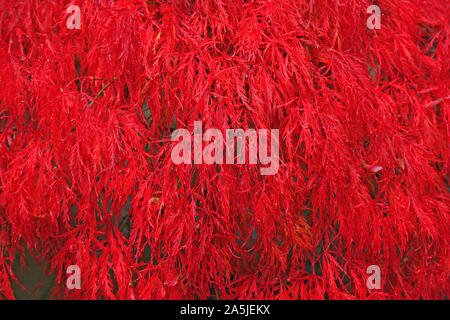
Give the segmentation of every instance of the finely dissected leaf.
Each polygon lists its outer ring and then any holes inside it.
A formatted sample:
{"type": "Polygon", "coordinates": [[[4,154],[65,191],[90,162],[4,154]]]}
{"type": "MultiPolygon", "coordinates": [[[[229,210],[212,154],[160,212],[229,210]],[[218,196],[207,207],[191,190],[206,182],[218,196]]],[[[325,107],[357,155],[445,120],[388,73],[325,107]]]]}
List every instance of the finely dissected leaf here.
{"type": "Polygon", "coordinates": [[[11,283],[18,281],[11,267],[16,254],[23,256],[26,247],[56,275],[53,297],[72,299],[178,299],[189,298],[325,299],[389,299],[449,297],[449,99],[448,2],[440,0],[376,0],[382,12],[382,29],[369,31],[366,26],[368,1],[216,0],[164,1],[119,0],[77,1],[0,0],[0,237],[0,298],[14,299],[11,283]],[[170,156],[174,143],[169,138],[175,127],[191,130],[198,119],[205,128],[279,129],[281,166],[274,176],[260,176],[260,165],[174,165],[170,156]],[[367,266],[379,265],[382,272],[382,289],[370,290],[366,287],[367,266]],[[74,264],[81,268],[82,289],[68,291],[66,268],[74,264]],[[67,8],[71,3],[81,7],[81,29],[67,29],[67,8]]]}

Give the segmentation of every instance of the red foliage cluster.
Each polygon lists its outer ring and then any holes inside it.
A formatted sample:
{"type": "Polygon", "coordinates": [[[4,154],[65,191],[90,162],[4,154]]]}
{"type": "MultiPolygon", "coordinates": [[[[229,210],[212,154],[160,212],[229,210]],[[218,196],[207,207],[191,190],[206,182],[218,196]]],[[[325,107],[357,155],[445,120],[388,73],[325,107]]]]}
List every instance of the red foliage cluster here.
{"type": "Polygon", "coordinates": [[[10,265],[27,248],[56,275],[54,297],[91,299],[258,298],[366,299],[443,298],[449,294],[449,100],[448,1],[438,0],[313,0],[174,0],[168,1],[118,0],[74,1],[0,0],[0,298],[14,298],[10,285],[16,278],[10,265]],[[257,128],[280,129],[280,168],[275,176],[262,176],[258,165],[173,165],[170,155],[175,143],[169,139],[174,128],[192,129],[195,120],[201,120],[206,128],[257,128]],[[82,289],[66,289],[66,268],[72,264],[81,267],[82,289]],[[374,3],[382,9],[382,29],[368,30],[366,8],[374,3]],[[368,265],[380,265],[382,289],[369,290],[366,285],[368,265]],[[67,7],[73,3],[81,7],[81,29],[67,29],[67,7]]]}

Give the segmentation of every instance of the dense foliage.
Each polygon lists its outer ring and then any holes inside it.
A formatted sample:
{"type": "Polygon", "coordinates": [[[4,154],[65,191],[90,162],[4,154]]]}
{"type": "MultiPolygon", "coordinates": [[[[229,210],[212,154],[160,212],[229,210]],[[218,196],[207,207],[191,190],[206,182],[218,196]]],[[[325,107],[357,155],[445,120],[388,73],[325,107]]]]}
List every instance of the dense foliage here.
{"type": "Polygon", "coordinates": [[[73,1],[0,0],[0,297],[12,299],[11,282],[17,281],[10,265],[27,248],[55,274],[54,296],[61,298],[104,299],[245,298],[342,299],[365,298],[377,299],[444,298],[449,293],[449,50],[448,0],[272,0],[172,0],[168,1],[120,0],[73,1]],[[192,129],[195,121],[201,119],[205,128],[261,128],[280,129],[280,168],[275,176],[261,176],[258,165],[174,165],[170,156],[174,143],[169,139],[174,128],[192,129]],[[66,268],[78,264],[82,277],[82,289],[66,289],[66,268]],[[380,265],[382,289],[369,290],[366,285],[368,265],[380,265]],[[81,29],[67,29],[67,7],[73,3],[81,8],[81,29]],[[374,3],[382,9],[381,29],[367,29],[368,7],[374,3]]]}

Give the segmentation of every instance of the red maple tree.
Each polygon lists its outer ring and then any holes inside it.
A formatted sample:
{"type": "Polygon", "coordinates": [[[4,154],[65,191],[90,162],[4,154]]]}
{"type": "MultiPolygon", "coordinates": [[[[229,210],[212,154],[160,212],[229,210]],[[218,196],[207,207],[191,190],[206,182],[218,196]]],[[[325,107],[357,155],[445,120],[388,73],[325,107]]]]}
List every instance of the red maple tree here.
{"type": "Polygon", "coordinates": [[[431,299],[448,297],[449,289],[449,43],[448,0],[346,0],[336,1],[264,0],[172,0],[168,1],[118,0],[76,1],[0,0],[0,297],[14,299],[11,283],[17,281],[10,265],[27,247],[56,277],[53,293],[56,298],[102,299],[249,298],[278,299],[431,299]],[[169,137],[175,128],[191,128],[198,119],[208,128],[271,128],[280,130],[280,168],[274,176],[261,176],[258,165],[175,165],[169,157],[174,144],[169,137]],[[81,267],[82,289],[68,290],[66,268],[72,264],[81,267]],[[381,8],[381,29],[369,30],[366,25],[368,7],[374,3],[381,8]],[[366,285],[368,265],[381,267],[381,288],[370,290],[366,285]],[[67,28],[68,5],[81,7],[81,29],[67,28]]]}

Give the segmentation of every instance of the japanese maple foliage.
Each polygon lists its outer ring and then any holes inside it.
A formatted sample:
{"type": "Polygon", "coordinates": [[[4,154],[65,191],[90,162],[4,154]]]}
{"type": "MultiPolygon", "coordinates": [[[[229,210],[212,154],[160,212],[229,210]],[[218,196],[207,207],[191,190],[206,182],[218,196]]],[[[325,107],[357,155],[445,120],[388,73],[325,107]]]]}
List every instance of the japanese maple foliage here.
{"type": "Polygon", "coordinates": [[[14,299],[11,283],[18,281],[11,267],[15,256],[23,256],[26,248],[55,275],[54,298],[97,299],[255,298],[272,299],[431,299],[448,297],[449,285],[449,22],[448,0],[310,0],[180,0],[176,1],[112,0],[78,1],[0,0],[0,298],[14,299]],[[191,130],[198,119],[207,128],[279,129],[280,167],[276,175],[262,177],[259,165],[175,165],[171,160],[171,133],[176,127],[191,130]],[[68,290],[66,268],[75,264],[81,269],[82,289],[68,290]],[[81,8],[81,29],[68,29],[66,8],[73,3],[81,8]],[[381,29],[367,29],[367,8],[374,3],[382,12],[381,29]],[[366,284],[370,264],[381,267],[381,289],[369,290],[366,284]]]}

